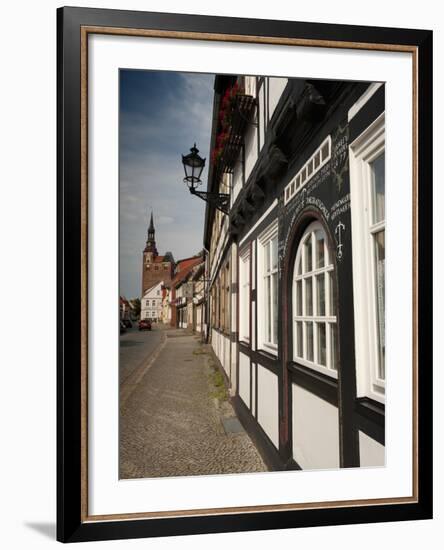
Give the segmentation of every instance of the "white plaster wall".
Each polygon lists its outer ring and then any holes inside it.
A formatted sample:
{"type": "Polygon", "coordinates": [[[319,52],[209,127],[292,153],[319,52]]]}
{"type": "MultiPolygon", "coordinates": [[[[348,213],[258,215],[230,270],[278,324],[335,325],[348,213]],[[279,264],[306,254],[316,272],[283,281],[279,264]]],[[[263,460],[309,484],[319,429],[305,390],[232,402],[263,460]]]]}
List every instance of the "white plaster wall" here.
{"type": "Polygon", "coordinates": [[[231,204],[234,204],[236,198],[242,188],[242,175],[243,171],[242,164],[240,160],[240,156],[236,163],[234,169],[232,181],[233,183],[233,188],[232,193],[231,204]]]}
{"type": "Polygon", "coordinates": [[[286,78],[269,78],[269,116],[271,120],[275,109],[287,83],[288,79],[286,78]]]}
{"type": "Polygon", "coordinates": [[[228,377],[231,378],[231,374],[230,353],[231,343],[230,338],[226,336],[222,336],[223,344],[223,367],[228,377]]]}
{"type": "Polygon", "coordinates": [[[278,379],[276,375],[267,369],[258,364],[258,369],[257,382],[258,386],[257,409],[257,420],[277,449],[279,444],[278,427],[278,379]]]}
{"type": "Polygon", "coordinates": [[[217,357],[219,357],[218,352],[218,333],[213,329],[211,332],[211,344],[214,352],[217,357]]]}
{"type": "Polygon", "coordinates": [[[264,92],[265,88],[263,84],[260,88],[258,96],[258,110],[259,118],[258,116],[259,126],[259,130],[260,148],[262,148],[264,144],[265,138],[265,123],[264,100],[264,92]]]}
{"type": "Polygon", "coordinates": [[[374,440],[361,431],[359,433],[360,459],[360,467],[366,467],[385,466],[385,447],[374,440]]]}
{"type": "Polygon", "coordinates": [[[252,382],[251,386],[252,390],[251,403],[252,403],[251,412],[254,416],[256,413],[257,408],[256,399],[256,394],[255,390],[256,384],[256,372],[255,365],[253,362],[251,372],[252,382]]]}
{"type": "Polygon", "coordinates": [[[245,140],[245,182],[247,182],[249,176],[256,162],[258,157],[257,144],[257,129],[254,125],[250,125],[247,132],[245,140]]]}
{"type": "Polygon", "coordinates": [[[292,385],[293,413],[292,418],[293,422],[293,456],[296,462],[304,469],[326,469],[339,467],[339,428],[338,409],[334,406],[295,384],[292,385]]]}
{"type": "Polygon", "coordinates": [[[249,357],[242,353],[239,353],[239,394],[241,398],[244,402],[247,407],[250,408],[250,362],[249,357]]]}

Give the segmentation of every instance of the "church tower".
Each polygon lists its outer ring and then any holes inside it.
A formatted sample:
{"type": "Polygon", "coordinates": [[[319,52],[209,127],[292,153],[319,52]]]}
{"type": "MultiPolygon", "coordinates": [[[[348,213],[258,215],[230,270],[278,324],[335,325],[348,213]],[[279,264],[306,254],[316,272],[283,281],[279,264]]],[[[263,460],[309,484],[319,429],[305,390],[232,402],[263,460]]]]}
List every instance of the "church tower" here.
{"type": "Polygon", "coordinates": [[[144,250],[144,259],[147,261],[152,262],[158,254],[157,252],[155,240],[155,232],[153,218],[153,213],[151,212],[150,224],[148,230],[147,237],[146,246],[144,250]]]}
{"type": "Polygon", "coordinates": [[[142,279],[142,297],[144,296],[145,292],[156,284],[161,281],[166,285],[170,283],[173,275],[174,267],[174,260],[171,253],[166,253],[165,256],[160,256],[157,250],[155,238],[155,230],[154,226],[153,213],[151,212],[150,222],[148,228],[146,245],[143,252],[142,279]]]}

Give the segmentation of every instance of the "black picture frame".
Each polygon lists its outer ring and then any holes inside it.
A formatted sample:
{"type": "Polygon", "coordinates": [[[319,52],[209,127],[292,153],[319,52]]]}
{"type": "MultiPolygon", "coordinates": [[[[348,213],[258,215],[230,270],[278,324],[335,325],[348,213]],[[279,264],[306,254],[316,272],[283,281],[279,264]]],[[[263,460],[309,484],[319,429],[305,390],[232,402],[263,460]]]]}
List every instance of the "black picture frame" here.
{"type": "Polygon", "coordinates": [[[248,19],[193,15],[66,7],[57,10],[57,125],[58,139],[57,162],[58,198],[58,310],[57,453],[57,540],[69,542],[285,528],[426,519],[432,517],[432,253],[432,31],[423,30],[248,19]],[[418,489],[415,501],[330,507],[315,507],[311,509],[291,509],[201,514],[184,517],[166,517],[107,519],[89,520],[82,500],[87,480],[83,466],[82,441],[85,437],[82,413],[86,398],[81,381],[81,365],[86,343],[82,325],[82,312],[87,306],[82,288],[82,274],[87,267],[82,262],[82,165],[82,132],[86,129],[82,126],[81,63],[82,31],[84,27],[134,29],[293,39],[316,43],[373,45],[390,50],[391,46],[404,46],[416,51],[417,111],[416,172],[418,181],[417,202],[417,290],[417,355],[419,363],[416,384],[417,421],[414,433],[417,437],[417,473],[418,489]]]}

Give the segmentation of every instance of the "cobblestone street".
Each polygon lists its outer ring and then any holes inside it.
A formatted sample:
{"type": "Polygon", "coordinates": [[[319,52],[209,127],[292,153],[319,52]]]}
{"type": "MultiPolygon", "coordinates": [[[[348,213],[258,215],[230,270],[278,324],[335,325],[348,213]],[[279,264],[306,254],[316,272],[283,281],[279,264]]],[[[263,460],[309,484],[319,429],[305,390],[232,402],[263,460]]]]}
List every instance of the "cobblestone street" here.
{"type": "MultiPolygon", "coordinates": [[[[227,398],[221,375],[215,365],[215,359],[209,346],[202,345],[196,337],[182,329],[162,331],[162,339],[149,359],[131,371],[131,375],[121,380],[120,401],[120,478],[129,478],[216,474],[265,471],[267,469],[253,443],[240,424],[227,398]]],[[[125,361],[125,354],[121,353],[121,363],[125,361]]]]}

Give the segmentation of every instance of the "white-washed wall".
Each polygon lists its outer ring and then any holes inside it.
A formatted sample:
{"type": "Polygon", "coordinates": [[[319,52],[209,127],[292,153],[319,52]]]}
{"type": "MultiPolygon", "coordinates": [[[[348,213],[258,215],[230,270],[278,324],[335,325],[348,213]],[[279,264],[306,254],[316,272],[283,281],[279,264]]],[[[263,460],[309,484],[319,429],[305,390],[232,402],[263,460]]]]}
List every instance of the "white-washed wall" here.
{"type": "Polygon", "coordinates": [[[204,307],[200,305],[196,307],[196,331],[200,333],[202,329],[202,307],[204,307]]]}
{"type": "Polygon", "coordinates": [[[232,191],[231,204],[234,204],[237,196],[242,188],[242,182],[243,170],[242,163],[239,157],[235,165],[233,174],[232,179],[233,190],[232,191]]]}
{"type": "MultiPolygon", "coordinates": [[[[256,306],[257,302],[255,300],[252,304],[251,332],[251,346],[253,350],[257,350],[256,333],[255,328],[257,324],[256,313],[256,306]]],[[[252,245],[251,259],[252,265],[251,263],[252,268],[251,273],[251,289],[254,290],[256,289],[256,242],[253,242],[252,245]]]]}
{"type": "Polygon", "coordinates": [[[258,364],[258,377],[257,384],[258,388],[257,403],[257,419],[262,428],[277,448],[279,444],[278,425],[279,425],[278,414],[278,379],[276,375],[267,369],[258,364]]]}
{"type": "Polygon", "coordinates": [[[385,447],[374,440],[359,430],[360,463],[360,467],[366,467],[385,466],[385,447]]]}
{"type": "Polygon", "coordinates": [[[231,353],[230,355],[231,342],[230,338],[224,335],[222,335],[223,345],[223,360],[222,364],[225,371],[228,377],[231,379],[231,353]]]}
{"type": "Polygon", "coordinates": [[[286,85],[287,85],[288,79],[284,78],[269,78],[269,118],[271,119],[275,109],[283,92],[286,85]]]}
{"type": "Polygon", "coordinates": [[[249,176],[256,162],[258,157],[257,142],[257,130],[254,125],[250,125],[245,138],[245,181],[247,182],[249,176]]]}
{"type": "Polygon", "coordinates": [[[339,468],[339,431],[338,408],[293,383],[292,387],[293,455],[296,462],[304,469],[339,468]]]}
{"type": "Polygon", "coordinates": [[[250,408],[250,360],[248,356],[242,353],[239,353],[239,394],[241,398],[247,407],[250,408]]]}
{"type": "Polygon", "coordinates": [[[259,118],[258,116],[259,130],[259,140],[260,148],[262,148],[264,144],[265,138],[265,123],[266,125],[265,116],[264,105],[265,97],[264,99],[265,93],[265,87],[263,84],[260,88],[258,96],[258,110],[259,118]]]}
{"type": "Polygon", "coordinates": [[[251,412],[253,416],[255,416],[257,411],[256,396],[255,387],[256,389],[256,370],[255,365],[253,362],[251,372],[252,382],[251,386],[252,390],[251,401],[251,412]]]}
{"type": "Polygon", "coordinates": [[[213,350],[221,364],[227,376],[230,378],[230,349],[231,345],[230,338],[222,334],[215,330],[212,330],[212,344],[213,350]]]}

